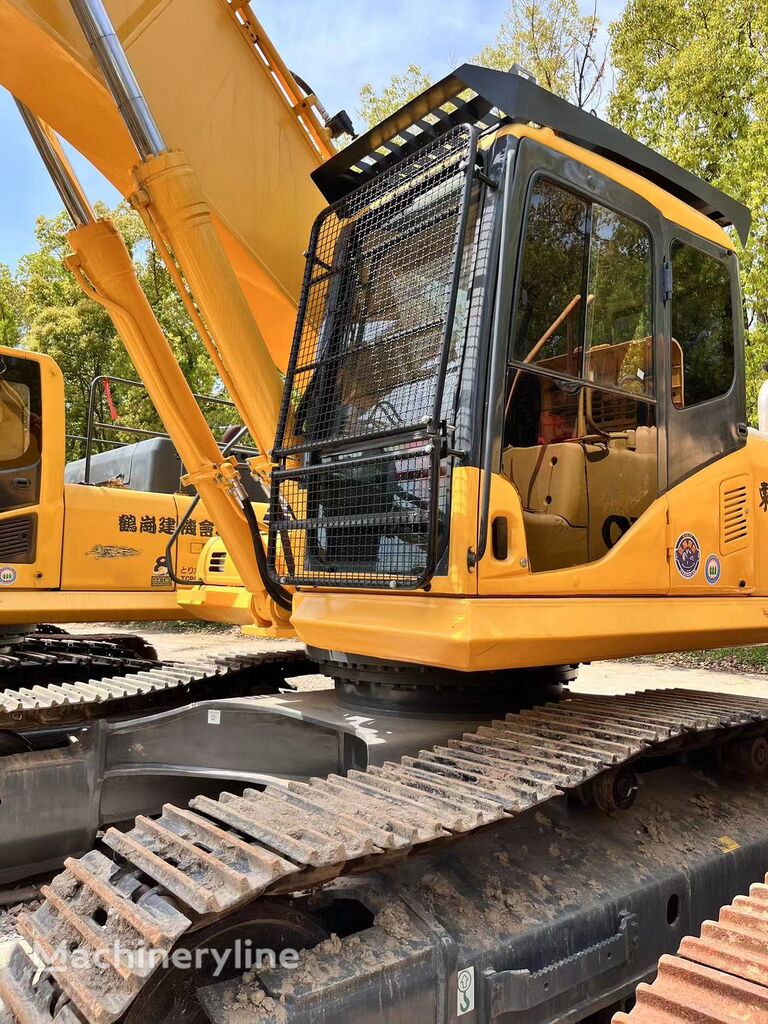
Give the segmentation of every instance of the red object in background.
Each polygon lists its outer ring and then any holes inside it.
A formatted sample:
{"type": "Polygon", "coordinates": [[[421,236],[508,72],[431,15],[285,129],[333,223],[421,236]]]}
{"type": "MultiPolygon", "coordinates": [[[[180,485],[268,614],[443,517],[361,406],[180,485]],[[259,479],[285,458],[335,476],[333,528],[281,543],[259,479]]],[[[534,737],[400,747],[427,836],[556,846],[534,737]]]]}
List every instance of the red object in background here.
{"type": "Polygon", "coordinates": [[[108,406],[111,419],[114,422],[119,419],[119,415],[113,400],[109,382],[106,378],[103,382],[105,396],[107,401],[108,406]]]}

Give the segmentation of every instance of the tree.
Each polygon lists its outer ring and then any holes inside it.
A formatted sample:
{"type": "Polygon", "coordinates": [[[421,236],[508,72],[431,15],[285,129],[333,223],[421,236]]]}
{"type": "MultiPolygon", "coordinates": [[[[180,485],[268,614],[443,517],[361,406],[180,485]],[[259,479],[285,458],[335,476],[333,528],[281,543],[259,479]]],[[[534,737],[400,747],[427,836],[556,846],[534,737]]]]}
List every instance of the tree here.
{"type": "Polygon", "coordinates": [[[19,343],[20,331],[19,317],[21,304],[21,297],[18,285],[9,267],[0,263],[0,345],[11,347],[19,343]]]}
{"type": "Polygon", "coordinates": [[[768,5],[760,0],[630,0],[621,17],[611,28],[612,58],[617,80],[609,107],[611,120],[618,126],[746,204],[753,212],[753,227],[749,243],[741,253],[749,347],[747,351],[748,406],[754,416],[757,391],[763,377],[762,366],[768,358],[768,132],[768,5]]]}
{"type": "Polygon", "coordinates": [[[515,63],[531,73],[538,83],[550,91],[569,100],[580,107],[597,107],[600,101],[605,75],[607,59],[605,48],[600,46],[598,36],[600,26],[596,3],[589,15],[581,13],[577,0],[532,0],[526,3],[521,0],[512,0],[494,43],[485,47],[474,60],[481,65],[507,71],[515,63]]]}
{"type": "Polygon", "coordinates": [[[359,115],[369,127],[377,124],[413,97],[426,90],[433,83],[424,71],[416,65],[410,64],[403,74],[394,74],[387,85],[378,93],[370,82],[363,85],[359,95],[359,115]]]}
{"type": "MultiPolygon", "coordinates": [[[[9,337],[9,341],[53,357],[64,373],[68,433],[81,436],[86,432],[89,394],[92,378],[106,374],[135,380],[139,378],[105,310],[84,295],[62,263],[69,250],[66,235],[70,225],[64,212],[53,218],[39,217],[36,224],[37,250],[22,257],[15,275],[0,269],[0,327],[9,337]]],[[[219,380],[159,256],[152,245],[139,217],[123,202],[113,211],[97,204],[96,215],[113,219],[133,257],[140,283],[192,389],[204,395],[221,389],[219,380]]],[[[144,392],[118,385],[112,390],[120,425],[162,431],[162,424],[144,392]]],[[[99,391],[96,418],[107,423],[111,416],[107,392],[99,391]]],[[[82,450],[78,444],[70,443],[68,450],[71,458],[82,450]]],[[[114,436],[125,441],[136,439],[127,432],[114,436]]],[[[233,415],[227,411],[217,417],[231,420],[233,415]]]]}
{"type": "MultiPolygon", "coordinates": [[[[505,71],[518,64],[533,75],[541,85],[583,107],[597,107],[600,103],[607,62],[605,48],[601,47],[598,36],[600,25],[595,6],[591,14],[583,15],[576,0],[510,0],[509,7],[494,41],[473,58],[474,63],[505,71]]],[[[424,69],[411,64],[403,73],[393,75],[387,85],[379,92],[369,83],[361,88],[359,112],[362,119],[371,127],[432,84],[424,69]]]]}

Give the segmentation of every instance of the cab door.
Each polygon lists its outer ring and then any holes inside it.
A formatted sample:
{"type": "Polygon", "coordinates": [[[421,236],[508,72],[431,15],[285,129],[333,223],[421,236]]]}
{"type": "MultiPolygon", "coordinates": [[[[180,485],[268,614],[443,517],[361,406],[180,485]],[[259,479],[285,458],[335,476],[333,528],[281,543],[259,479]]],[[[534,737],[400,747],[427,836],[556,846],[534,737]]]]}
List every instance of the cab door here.
{"type": "Polygon", "coordinates": [[[508,264],[499,289],[509,297],[497,327],[506,364],[506,380],[494,437],[500,438],[500,468],[489,518],[492,540],[480,568],[480,593],[510,592],[510,576],[514,575],[514,592],[619,592],[666,593],[669,584],[665,545],[665,468],[662,395],[666,369],[661,348],[659,283],[663,245],[662,219],[657,208],[623,184],[537,142],[524,138],[519,145],[508,221],[517,225],[516,233],[501,247],[508,264]],[[494,528],[504,519],[510,541],[496,558],[494,528]]]}
{"type": "Polygon", "coordinates": [[[10,349],[0,349],[0,591],[9,589],[58,588],[60,580],[63,516],[64,410],[63,378],[56,363],[47,357],[10,349]]]}
{"type": "Polygon", "coordinates": [[[746,594],[754,588],[754,504],[756,488],[748,463],[737,455],[747,440],[743,324],[736,255],[670,223],[667,227],[665,290],[665,342],[670,370],[667,394],[669,505],[669,550],[670,585],[673,592],[711,594],[727,592],[746,594]]]}

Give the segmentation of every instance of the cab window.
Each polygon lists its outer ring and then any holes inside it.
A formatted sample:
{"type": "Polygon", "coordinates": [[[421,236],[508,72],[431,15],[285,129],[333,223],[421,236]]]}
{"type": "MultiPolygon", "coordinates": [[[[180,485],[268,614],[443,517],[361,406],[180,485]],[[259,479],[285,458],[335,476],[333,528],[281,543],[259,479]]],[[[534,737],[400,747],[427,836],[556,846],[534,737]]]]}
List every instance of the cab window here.
{"type": "Polygon", "coordinates": [[[28,385],[17,382],[9,382],[0,378],[0,463],[11,463],[21,459],[28,450],[30,443],[30,417],[31,395],[28,385]]]}
{"type": "Polygon", "coordinates": [[[42,430],[41,388],[39,364],[30,360],[6,356],[0,358],[0,512],[35,504],[39,497],[42,430]]]}
{"type": "Polygon", "coordinates": [[[531,193],[514,328],[513,358],[523,363],[548,367],[556,366],[563,371],[577,376],[581,368],[581,343],[579,325],[581,320],[585,261],[587,249],[588,205],[583,199],[546,180],[539,180],[531,193]]]}
{"type": "Polygon", "coordinates": [[[553,181],[539,177],[530,192],[515,303],[505,401],[502,471],[514,484],[521,499],[530,569],[535,572],[569,567],[597,560],[616,544],[657,496],[658,480],[653,328],[653,248],[649,231],[638,221],[575,193],[553,181]]]}
{"type": "Polygon", "coordinates": [[[637,223],[595,203],[592,209],[592,227],[588,259],[589,265],[587,294],[585,376],[589,380],[640,395],[650,395],[653,391],[652,303],[651,242],[647,230],[637,223]]]}
{"type": "Polygon", "coordinates": [[[678,408],[688,408],[725,395],[733,383],[735,368],[735,344],[729,267],[717,259],[694,246],[675,240],[671,248],[672,282],[671,319],[673,376],[672,381],[672,402],[678,408]]]}

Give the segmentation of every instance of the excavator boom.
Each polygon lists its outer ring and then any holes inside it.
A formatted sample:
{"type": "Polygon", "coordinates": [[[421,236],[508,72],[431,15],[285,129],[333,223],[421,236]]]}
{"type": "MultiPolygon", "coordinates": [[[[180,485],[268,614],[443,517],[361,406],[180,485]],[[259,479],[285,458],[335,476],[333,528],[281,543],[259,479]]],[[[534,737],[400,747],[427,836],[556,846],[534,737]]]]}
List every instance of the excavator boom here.
{"type": "MultiPolygon", "coordinates": [[[[275,363],[285,369],[303,271],[302,254],[311,223],[324,203],[309,174],[334,152],[328,133],[315,111],[246,4],[235,0],[152,0],[148,2],[108,0],[106,7],[168,147],[184,151],[195,169],[213,216],[213,224],[275,363]]],[[[68,0],[2,0],[0,7],[0,83],[97,167],[125,197],[135,190],[132,171],[138,160],[136,149],[102,77],[68,0]]]]}

